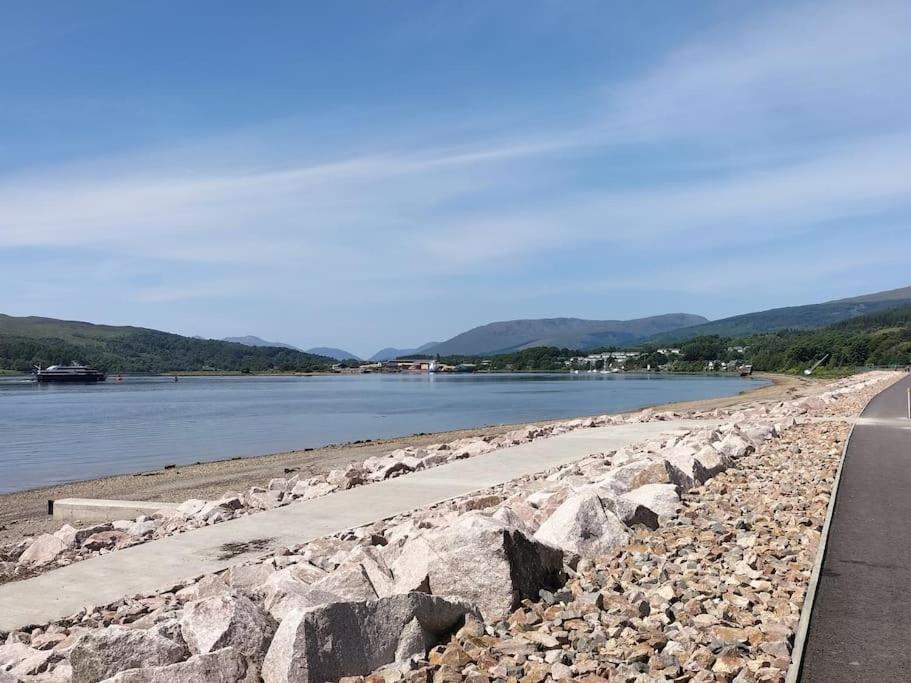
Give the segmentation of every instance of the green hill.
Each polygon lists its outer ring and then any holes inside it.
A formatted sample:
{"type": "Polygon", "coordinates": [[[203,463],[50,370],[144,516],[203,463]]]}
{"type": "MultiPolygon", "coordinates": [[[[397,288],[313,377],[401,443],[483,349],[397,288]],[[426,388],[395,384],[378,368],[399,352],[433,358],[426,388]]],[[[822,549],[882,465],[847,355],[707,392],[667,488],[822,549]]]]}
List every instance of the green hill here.
{"type": "Polygon", "coordinates": [[[616,320],[588,320],[572,318],[531,319],[496,322],[474,328],[422,351],[423,354],[458,355],[489,355],[507,353],[535,347],[554,347],[582,349],[633,344],[651,335],[697,324],[706,321],[704,317],[690,314],[676,313],[624,321],[616,320]]]}
{"type": "Polygon", "coordinates": [[[208,370],[265,372],[270,371],[313,371],[327,369],[334,361],[330,358],[279,347],[259,347],[224,341],[193,338],[141,327],[97,325],[85,322],[36,317],[14,317],[0,314],[0,369],[28,371],[35,365],[44,366],[76,360],[109,372],[140,372],[159,373],[208,370]]]}
{"type": "Polygon", "coordinates": [[[695,337],[716,335],[729,338],[740,337],[787,329],[798,330],[808,330],[820,328],[863,315],[892,308],[903,303],[911,303],[911,286],[852,298],[807,305],[778,308],[735,316],[654,335],[648,341],[658,343],[678,343],[695,337]]]}
{"type": "Polygon", "coordinates": [[[881,366],[905,366],[911,363],[911,304],[854,318],[815,331],[784,331],[774,334],[751,338],[746,342],[750,347],[749,353],[757,369],[798,370],[829,353],[826,366],[847,368],[872,365],[881,366]]]}
{"type": "Polygon", "coordinates": [[[848,373],[859,367],[872,366],[904,367],[911,363],[911,305],[906,304],[839,322],[816,330],[785,329],[770,333],[730,338],[715,335],[695,337],[680,343],[680,356],[656,358],[656,346],[643,347],[654,366],[670,361],[674,370],[702,371],[710,361],[731,361],[751,364],[757,370],[784,372],[801,372],[820,359],[826,359],[820,372],[848,373]]]}

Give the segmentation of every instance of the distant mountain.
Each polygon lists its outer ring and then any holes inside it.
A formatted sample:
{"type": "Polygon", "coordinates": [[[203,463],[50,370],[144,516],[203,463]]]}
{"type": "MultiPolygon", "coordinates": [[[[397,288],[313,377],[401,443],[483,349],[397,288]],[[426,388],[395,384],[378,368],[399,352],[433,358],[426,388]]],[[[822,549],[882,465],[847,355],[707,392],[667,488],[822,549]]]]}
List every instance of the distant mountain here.
{"type": "Polygon", "coordinates": [[[647,340],[662,343],[682,341],[704,335],[717,335],[725,337],[738,337],[787,329],[807,330],[820,328],[849,319],[887,309],[911,302],[911,287],[902,288],[821,303],[772,309],[725,318],[694,326],[653,335],[647,340]]]}
{"type": "Polygon", "coordinates": [[[911,286],[854,297],[838,300],[831,303],[857,303],[880,302],[891,302],[894,304],[900,304],[911,300],[911,286]]]}
{"type": "Polygon", "coordinates": [[[474,328],[429,348],[423,352],[444,355],[487,355],[510,352],[533,347],[548,346],[577,349],[629,345],[655,334],[707,322],[706,318],[698,315],[675,313],[625,321],[615,320],[587,320],[575,318],[532,319],[496,322],[474,328]]]}
{"type": "Polygon", "coordinates": [[[380,362],[414,354],[420,354],[429,353],[431,348],[437,346],[440,342],[428,342],[416,348],[402,348],[386,347],[375,353],[369,360],[375,362],[380,362]]]}
{"type": "Polygon", "coordinates": [[[204,370],[239,371],[307,371],[329,369],[333,359],[283,347],[253,346],[218,340],[194,338],[141,327],[99,325],[78,321],[69,321],[39,317],[14,317],[0,314],[0,369],[27,371],[37,364],[44,366],[77,360],[109,372],[142,372],[161,373],[204,370]]]}
{"type": "Polygon", "coordinates": [[[238,343],[248,346],[265,347],[274,347],[291,349],[301,351],[301,349],[293,345],[281,342],[271,342],[252,335],[248,335],[237,337],[224,337],[222,341],[238,343]]]}
{"type": "Polygon", "coordinates": [[[357,355],[339,348],[329,347],[316,347],[307,349],[307,353],[333,358],[340,361],[352,359],[357,360],[362,360],[357,355]]]}

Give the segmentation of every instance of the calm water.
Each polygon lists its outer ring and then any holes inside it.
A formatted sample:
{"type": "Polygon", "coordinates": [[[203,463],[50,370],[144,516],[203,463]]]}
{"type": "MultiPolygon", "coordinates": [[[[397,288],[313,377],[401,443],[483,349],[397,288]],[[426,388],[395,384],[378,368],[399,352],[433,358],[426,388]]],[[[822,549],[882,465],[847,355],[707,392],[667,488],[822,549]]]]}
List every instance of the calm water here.
{"type": "Polygon", "coordinates": [[[134,378],[88,386],[51,386],[0,379],[0,493],[57,483],[157,468],[170,463],[178,464],[307,448],[348,441],[629,410],[657,403],[732,395],[758,383],[754,380],[700,376],[514,374],[506,375],[362,375],[356,376],[183,378],[177,383],[159,378],[134,378]]]}

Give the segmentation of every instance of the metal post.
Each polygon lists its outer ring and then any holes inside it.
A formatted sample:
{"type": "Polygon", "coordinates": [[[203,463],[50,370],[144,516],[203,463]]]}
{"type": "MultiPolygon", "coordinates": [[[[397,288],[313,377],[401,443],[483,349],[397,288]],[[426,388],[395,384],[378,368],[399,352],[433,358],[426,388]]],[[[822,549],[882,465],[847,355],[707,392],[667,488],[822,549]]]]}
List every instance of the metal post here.
{"type": "Polygon", "coordinates": [[[908,409],[908,419],[911,420],[911,387],[909,387],[907,391],[907,395],[908,399],[907,403],[908,409]]]}

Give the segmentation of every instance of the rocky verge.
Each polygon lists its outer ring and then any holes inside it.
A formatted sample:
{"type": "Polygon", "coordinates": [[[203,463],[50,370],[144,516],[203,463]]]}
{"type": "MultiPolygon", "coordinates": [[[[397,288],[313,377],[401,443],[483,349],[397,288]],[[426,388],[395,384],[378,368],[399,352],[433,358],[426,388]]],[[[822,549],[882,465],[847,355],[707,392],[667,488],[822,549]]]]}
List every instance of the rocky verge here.
{"type": "MultiPolygon", "coordinates": [[[[589,457],[575,463],[448,502],[275,553],[273,557],[187,582],[152,595],[127,597],[111,605],[89,608],[60,622],[6,634],[0,649],[0,681],[316,681],[369,675],[377,680],[666,680],[779,680],[783,677],[846,427],[837,421],[797,424],[798,419],[856,414],[866,400],[898,376],[894,373],[870,373],[823,386],[815,396],[705,415],[725,419],[725,424],[589,457]]],[[[43,537],[30,542],[15,559],[16,566],[56,552],[60,544],[43,537]]],[[[64,530],[81,546],[94,536],[126,533],[113,524],[106,529],[64,530]]],[[[373,477],[416,454],[396,454],[364,469],[373,477]]],[[[669,419],[671,415],[645,411],[619,419],[669,419]]],[[[48,536],[68,546],[62,532],[48,536]]]]}

